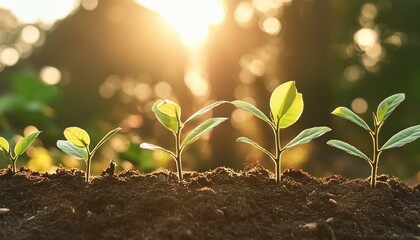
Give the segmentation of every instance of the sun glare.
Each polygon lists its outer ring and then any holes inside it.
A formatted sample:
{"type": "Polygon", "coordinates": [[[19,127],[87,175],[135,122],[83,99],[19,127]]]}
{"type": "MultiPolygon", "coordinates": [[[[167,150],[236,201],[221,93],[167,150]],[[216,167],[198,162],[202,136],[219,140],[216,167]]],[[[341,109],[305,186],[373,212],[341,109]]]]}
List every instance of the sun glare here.
{"type": "Polygon", "coordinates": [[[221,23],[225,15],[225,11],[223,3],[219,0],[180,0],[176,1],[154,0],[137,0],[137,2],[147,8],[160,14],[168,24],[172,26],[179,34],[182,41],[186,46],[196,45],[205,41],[209,34],[209,26],[221,23]]]}

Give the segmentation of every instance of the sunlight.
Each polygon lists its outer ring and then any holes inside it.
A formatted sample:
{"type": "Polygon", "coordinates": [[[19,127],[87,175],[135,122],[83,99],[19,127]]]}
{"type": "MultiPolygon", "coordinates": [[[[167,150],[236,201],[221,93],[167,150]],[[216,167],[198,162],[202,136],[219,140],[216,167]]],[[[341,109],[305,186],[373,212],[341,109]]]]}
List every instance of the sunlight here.
{"type": "Polygon", "coordinates": [[[76,0],[61,0],[59,1],[53,0],[33,1],[25,0],[0,0],[0,8],[4,8],[8,9],[13,12],[13,13],[21,23],[36,23],[41,22],[48,25],[51,25],[57,21],[64,18],[74,10],[80,3],[76,0]]]}
{"type": "Polygon", "coordinates": [[[140,4],[153,11],[155,11],[161,15],[165,20],[169,24],[178,32],[183,43],[187,46],[196,45],[205,41],[209,34],[209,26],[220,24],[224,18],[225,12],[223,3],[219,0],[202,0],[198,1],[190,0],[168,1],[160,0],[162,1],[152,0],[135,0],[140,4]]]}

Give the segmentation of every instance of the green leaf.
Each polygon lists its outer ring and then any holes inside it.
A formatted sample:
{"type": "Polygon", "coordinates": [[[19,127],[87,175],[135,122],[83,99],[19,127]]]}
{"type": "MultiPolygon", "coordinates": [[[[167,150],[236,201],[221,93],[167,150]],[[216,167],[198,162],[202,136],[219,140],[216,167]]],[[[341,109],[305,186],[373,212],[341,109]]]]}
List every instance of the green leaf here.
{"type": "Polygon", "coordinates": [[[258,149],[267,155],[272,159],[276,158],[267,150],[254,141],[248,138],[244,137],[240,137],[235,141],[240,142],[241,142],[249,144],[258,149]]]}
{"type": "Polygon", "coordinates": [[[181,145],[181,148],[185,147],[186,145],[190,144],[200,137],[202,135],[218,125],[228,119],[229,118],[211,118],[207,120],[199,125],[195,128],[186,136],[181,145]]]}
{"type": "Polygon", "coordinates": [[[296,122],[300,117],[303,111],[304,104],[303,101],[303,97],[301,93],[298,93],[295,98],[292,104],[284,115],[280,118],[279,125],[280,128],[286,128],[290,126],[296,122]]]}
{"type": "Polygon", "coordinates": [[[247,102],[239,100],[236,100],[231,102],[234,106],[238,108],[246,111],[250,113],[271,125],[272,125],[272,123],[266,115],[256,107],[253,105],[247,102]]]}
{"type": "Polygon", "coordinates": [[[368,131],[372,131],[365,121],[349,109],[345,107],[339,107],[335,109],[331,114],[341,117],[350,121],[363,128],[368,131]]]}
{"type": "Polygon", "coordinates": [[[118,127],[119,128],[116,128],[107,133],[98,143],[91,152],[92,152],[92,154],[96,152],[99,147],[100,147],[109,139],[115,134],[122,129],[118,127]]]}
{"type": "Polygon", "coordinates": [[[292,105],[297,95],[297,90],[295,86],[295,82],[294,81],[290,81],[285,83],[284,83],[277,87],[273,92],[270,98],[270,107],[273,118],[273,120],[276,126],[277,126],[277,124],[280,120],[286,113],[292,105]]]}
{"type": "Polygon", "coordinates": [[[179,127],[181,114],[181,110],[178,104],[175,103],[169,100],[157,100],[152,107],[152,111],[154,112],[156,117],[161,124],[163,125],[169,130],[175,133],[177,133],[179,127]]]}
{"type": "Polygon", "coordinates": [[[377,120],[379,123],[383,123],[395,109],[405,98],[405,94],[403,93],[399,93],[391,96],[385,99],[378,105],[377,112],[377,120]]]}
{"type": "Polygon", "coordinates": [[[142,143],[141,145],[140,143],[140,148],[150,150],[158,150],[163,151],[169,154],[174,158],[175,158],[175,154],[169,150],[168,150],[164,148],[153,144],[147,143],[142,143]]]}
{"type": "Polygon", "coordinates": [[[393,136],[382,146],[381,150],[384,150],[403,146],[409,143],[414,141],[420,137],[420,125],[416,125],[403,130],[399,132],[393,136]]]}
{"type": "Polygon", "coordinates": [[[69,127],[64,130],[64,135],[67,140],[74,145],[81,148],[85,148],[89,146],[90,142],[90,137],[86,131],[85,130],[78,127],[69,127]]]}
{"type": "Polygon", "coordinates": [[[359,157],[368,161],[371,162],[371,161],[365,154],[355,147],[345,142],[338,140],[330,140],[326,143],[329,145],[335,147],[348,153],[355,156],[359,157]]]}
{"type": "Polygon", "coordinates": [[[7,154],[8,152],[9,154],[9,151],[10,147],[8,142],[5,138],[1,137],[0,138],[0,150],[1,150],[7,154]]]}
{"type": "Polygon", "coordinates": [[[88,154],[86,149],[84,148],[78,147],[72,144],[71,142],[63,140],[58,140],[57,143],[57,147],[64,152],[69,155],[77,159],[81,159],[86,160],[88,159],[88,154]]]}
{"type": "Polygon", "coordinates": [[[224,103],[227,103],[227,101],[217,101],[199,110],[189,117],[184,123],[185,124],[194,121],[200,117],[204,114],[216,107],[224,103]]]}
{"type": "Polygon", "coordinates": [[[331,129],[327,127],[315,127],[311,128],[304,130],[300,133],[292,140],[285,146],[284,145],[283,149],[291,148],[298,145],[302,144],[307,143],[316,138],[321,136],[327,132],[331,131],[331,129]]]}
{"type": "Polygon", "coordinates": [[[40,131],[36,131],[32,133],[18,141],[14,149],[15,153],[15,156],[18,156],[24,153],[30,146],[35,140],[41,132],[40,131]]]}

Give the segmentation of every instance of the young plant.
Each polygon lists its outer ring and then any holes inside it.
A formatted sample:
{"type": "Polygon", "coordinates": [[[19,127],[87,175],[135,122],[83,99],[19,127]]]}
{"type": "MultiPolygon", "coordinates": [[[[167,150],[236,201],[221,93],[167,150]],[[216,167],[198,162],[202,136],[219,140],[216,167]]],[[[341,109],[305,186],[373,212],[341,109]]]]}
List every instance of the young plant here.
{"type": "Polygon", "coordinates": [[[9,143],[5,138],[1,137],[0,138],[0,150],[2,150],[7,156],[10,160],[12,164],[12,169],[13,173],[16,173],[17,169],[16,164],[18,157],[24,153],[31,145],[35,140],[41,132],[40,131],[36,131],[18,141],[14,148],[14,153],[10,147],[9,143]]]}
{"type": "Polygon", "coordinates": [[[292,140],[283,147],[281,147],[280,138],[280,129],[289,127],[297,121],[303,112],[303,106],[304,106],[302,94],[297,92],[294,81],[289,81],[278,86],[273,92],[270,98],[270,120],[266,115],[253,105],[247,102],[239,100],[236,100],[231,103],[238,108],[247,111],[267,123],[272,129],[274,134],[275,150],[275,154],[273,154],[249,138],[243,137],[238,137],[237,142],[243,142],[251,145],[260,150],[271,158],[275,165],[275,178],[277,183],[281,183],[281,156],[284,151],[285,150],[301,144],[307,143],[331,130],[329,127],[315,127],[304,130],[300,133],[292,140]]]}
{"type": "Polygon", "coordinates": [[[395,109],[405,98],[405,94],[399,93],[391,96],[385,99],[378,105],[376,114],[373,112],[373,119],[374,129],[372,130],[366,122],[348,108],[344,107],[338,107],[331,113],[352,122],[366,130],[367,130],[371,137],[372,141],[372,158],[367,157],[365,154],[355,147],[345,142],[338,140],[331,140],[326,143],[331,146],[335,147],[348,153],[361,158],[367,160],[371,168],[371,187],[375,189],[377,172],[379,159],[383,151],[389,149],[404,146],[404,145],[413,141],[420,137],[420,125],[410,127],[399,132],[390,138],[386,143],[379,147],[379,133],[385,121],[395,109]]]}
{"type": "Polygon", "coordinates": [[[182,166],[182,153],[187,145],[192,143],[202,135],[228,119],[226,118],[210,118],[199,125],[189,132],[185,138],[181,142],[181,134],[185,125],[194,121],[212,109],[226,102],[227,101],[221,101],[215,102],[197,111],[184,122],[181,121],[181,109],[178,104],[169,100],[157,100],[152,107],[152,111],[154,112],[156,117],[161,124],[173,133],[175,140],[175,152],[169,150],[149,143],[141,143],[140,148],[152,150],[160,150],[169,154],[175,161],[179,181],[183,181],[182,166]]]}
{"type": "Polygon", "coordinates": [[[96,145],[91,151],[89,147],[90,143],[90,137],[86,131],[80,128],[76,127],[69,127],[64,130],[64,135],[67,140],[57,140],[57,147],[64,152],[69,155],[77,159],[81,159],[85,161],[86,165],[86,172],[85,181],[89,183],[90,177],[91,161],[96,151],[109,139],[116,133],[121,130],[121,128],[117,128],[107,133],[96,145]]]}

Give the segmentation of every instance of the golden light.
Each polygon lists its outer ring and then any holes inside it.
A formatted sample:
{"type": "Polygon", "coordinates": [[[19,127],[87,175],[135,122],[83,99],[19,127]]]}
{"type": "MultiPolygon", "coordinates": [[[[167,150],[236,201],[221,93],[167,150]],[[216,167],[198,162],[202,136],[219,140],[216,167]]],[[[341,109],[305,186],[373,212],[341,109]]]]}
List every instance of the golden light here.
{"type": "Polygon", "coordinates": [[[19,53],[15,48],[9,47],[0,52],[0,62],[7,66],[11,66],[15,65],[18,61],[20,56],[19,57],[19,53]]]}
{"type": "Polygon", "coordinates": [[[46,0],[42,1],[0,1],[0,8],[10,9],[13,13],[21,23],[36,23],[41,22],[45,24],[54,24],[57,20],[62,19],[72,12],[79,4],[79,0],[62,0],[58,1],[50,0],[46,0]]]}
{"type": "Polygon", "coordinates": [[[50,66],[45,66],[47,67],[42,68],[40,72],[40,77],[42,81],[49,85],[53,85],[58,84],[61,80],[61,72],[57,68],[50,66]]]}
{"type": "Polygon", "coordinates": [[[147,8],[160,14],[173,28],[177,30],[182,41],[186,46],[195,45],[201,43],[206,40],[209,34],[209,26],[221,23],[225,15],[225,10],[222,1],[218,0],[201,0],[199,1],[187,0],[169,1],[159,0],[137,0],[137,2],[147,8]]]}
{"type": "Polygon", "coordinates": [[[353,100],[351,104],[351,107],[355,113],[362,114],[366,112],[368,108],[368,105],[365,99],[361,98],[357,98],[353,100]]]}
{"type": "Polygon", "coordinates": [[[29,44],[33,44],[37,43],[40,38],[41,34],[39,29],[36,27],[32,25],[29,25],[24,27],[21,33],[21,36],[22,40],[29,44]]]}
{"type": "Polygon", "coordinates": [[[358,44],[361,49],[366,51],[367,50],[371,48],[377,43],[378,39],[378,33],[374,30],[370,28],[363,28],[359,30],[354,34],[354,41],[358,44]]]}

